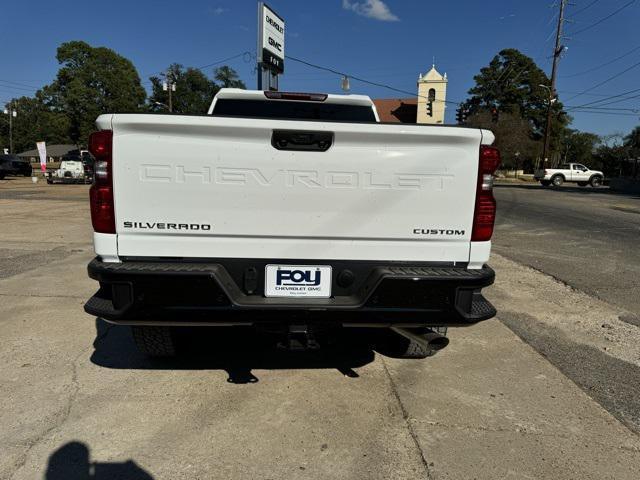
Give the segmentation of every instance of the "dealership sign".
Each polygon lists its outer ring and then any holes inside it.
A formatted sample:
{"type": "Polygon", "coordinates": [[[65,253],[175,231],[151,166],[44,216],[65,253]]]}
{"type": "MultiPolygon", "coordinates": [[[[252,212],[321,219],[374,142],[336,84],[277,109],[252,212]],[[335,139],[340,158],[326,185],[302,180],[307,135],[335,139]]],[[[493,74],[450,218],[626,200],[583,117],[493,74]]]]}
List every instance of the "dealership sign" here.
{"type": "Polygon", "coordinates": [[[260,1],[258,11],[258,22],[259,28],[257,56],[258,54],[258,63],[264,64],[262,66],[276,73],[284,73],[285,43],[285,24],[284,20],[265,4],[260,1]]]}

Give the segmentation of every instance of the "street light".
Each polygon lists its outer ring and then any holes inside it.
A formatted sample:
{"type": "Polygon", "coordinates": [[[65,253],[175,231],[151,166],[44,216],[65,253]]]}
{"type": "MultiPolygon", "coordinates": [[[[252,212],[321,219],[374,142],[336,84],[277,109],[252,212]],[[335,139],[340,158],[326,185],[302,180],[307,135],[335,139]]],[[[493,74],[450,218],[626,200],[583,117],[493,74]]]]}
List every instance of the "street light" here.
{"type": "Polygon", "coordinates": [[[12,102],[10,102],[7,108],[4,109],[3,113],[9,116],[9,154],[13,153],[13,131],[12,133],[13,125],[13,118],[17,117],[17,112],[13,106],[12,108],[12,102]]]}
{"type": "Polygon", "coordinates": [[[169,106],[161,102],[156,101],[152,102],[156,105],[162,106],[168,109],[169,111],[169,106]]]}

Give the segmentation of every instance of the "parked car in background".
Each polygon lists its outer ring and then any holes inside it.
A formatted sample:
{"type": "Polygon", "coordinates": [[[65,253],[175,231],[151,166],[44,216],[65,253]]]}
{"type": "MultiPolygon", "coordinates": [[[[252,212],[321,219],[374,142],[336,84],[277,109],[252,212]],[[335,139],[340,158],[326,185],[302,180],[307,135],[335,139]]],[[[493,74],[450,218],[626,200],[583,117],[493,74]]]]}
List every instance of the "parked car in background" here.
{"type": "Polygon", "coordinates": [[[590,185],[593,187],[598,187],[602,185],[604,178],[604,174],[600,171],[592,170],[582,164],[576,163],[562,164],[559,168],[549,168],[537,170],[534,175],[535,180],[539,181],[544,186],[550,185],[559,186],[566,182],[571,182],[576,183],[580,186],[585,186],[590,185]]]}
{"type": "Polygon", "coordinates": [[[12,166],[10,161],[2,159],[0,155],[0,180],[4,179],[7,175],[14,174],[14,170],[12,166]]]}
{"type": "Polygon", "coordinates": [[[86,176],[83,161],[79,160],[62,160],[60,164],[60,168],[56,170],[47,172],[47,183],[51,184],[56,183],[89,183],[90,180],[86,176]]]}
{"type": "Polygon", "coordinates": [[[0,162],[5,165],[6,168],[3,168],[4,176],[8,175],[25,176],[27,177],[32,175],[32,168],[30,163],[28,160],[24,160],[19,157],[15,155],[8,154],[0,155],[0,162]]]}

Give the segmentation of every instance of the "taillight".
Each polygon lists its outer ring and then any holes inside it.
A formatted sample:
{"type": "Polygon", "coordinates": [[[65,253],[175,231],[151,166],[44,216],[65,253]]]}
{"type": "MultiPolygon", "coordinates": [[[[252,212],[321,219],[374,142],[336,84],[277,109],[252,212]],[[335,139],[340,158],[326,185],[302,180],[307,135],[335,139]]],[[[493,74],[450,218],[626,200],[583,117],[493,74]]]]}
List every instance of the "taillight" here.
{"type": "Polygon", "coordinates": [[[493,232],[496,210],[496,202],[493,196],[493,176],[500,164],[500,154],[498,148],[482,145],[480,148],[480,154],[475,207],[473,222],[472,236],[471,241],[487,241],[491,239],[493,232]]]}
{"type": "Polygon", "coordinates": [[[112,130],[103,130],[91,134],[89,138],[89,150],[95,159],[94,172],[94,182],[90,189],[90,202],[92,223],[94,231],[100,233],[108,233],[112,234],[116,233],[115,224],[115,214],[113,192],[112,165],[112,130]]]}

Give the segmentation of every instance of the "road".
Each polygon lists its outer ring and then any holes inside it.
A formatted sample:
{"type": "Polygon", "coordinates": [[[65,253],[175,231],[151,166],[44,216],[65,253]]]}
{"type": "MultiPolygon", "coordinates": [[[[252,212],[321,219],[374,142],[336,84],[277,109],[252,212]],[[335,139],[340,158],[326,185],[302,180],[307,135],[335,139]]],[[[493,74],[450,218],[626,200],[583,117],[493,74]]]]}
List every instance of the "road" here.
{"type": "Polygon", "coordinates": [[[607,188],[598,189],[576,187],[548,188],[529,184],[523,185],[512,184],[496,186],[495,194],[499,205],[494,243],[495,251],[507,257],[540,270],[592,295],[632,312],[640,313],[640,196],[611,193],[607,188]]]}
{"type": "Polygon", "coordinates": [[[183,359],[153,363],[136,353],[128,328],[108,325],[85,314],[81,306],[97,286],[86,277],[86,264],[92,256],[86,186],[50,186],[12,179],[0,182],[0,359],[0,395],[4,402],[0,414],[0,479],[134,478],[139,479],[286,478],[307,479],[467,479],[526,478],[549,479],[636,479],[640,464],[640,439],[634,431],[637,421],[631,409],[616,410],[581,387],[536,350],[536,340],[555,338],[550,332],[561,331],[563,339],[585,351],[592,349],[616,361],[638,366],[633,357],[636,327],[618,319],[619,308],[568,287],[553,278],[497,254],[492,260],[499,280],[487,293],[500,311],[498,319],[450,332],[451,344],[447,349],[426,361],[406,361],[383,357],[364,345],[305,355],[277,352],[254,342],[201,330],[188,337],[190,351],[183,359]],[[602,321],[610,325],[608,341],[599,335],[602,321]],[[547,303],[544,311],[534,308],[541,298],[547,303]]]}

